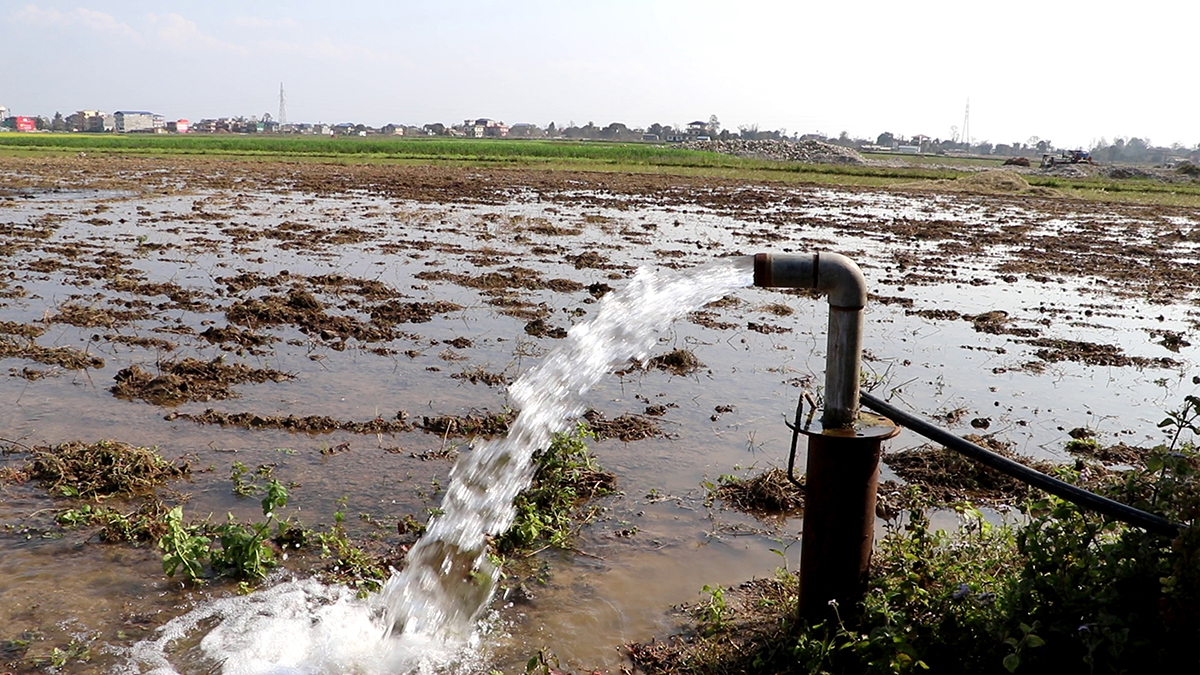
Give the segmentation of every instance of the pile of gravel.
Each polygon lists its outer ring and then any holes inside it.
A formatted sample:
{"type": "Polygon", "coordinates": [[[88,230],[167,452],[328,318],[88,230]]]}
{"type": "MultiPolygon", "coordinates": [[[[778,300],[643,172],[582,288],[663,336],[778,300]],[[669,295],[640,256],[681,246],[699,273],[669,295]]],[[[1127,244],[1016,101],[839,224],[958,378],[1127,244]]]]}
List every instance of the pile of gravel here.
{"type": "Polygon", "coordinates": [[[733,140],[688,141],[678,145],[683,148],[693,150],[714,152],[750,158],[808,163],[866,165],[863,157],[855,150],[814,140],[791,141],[779,140],[733,140]]]}

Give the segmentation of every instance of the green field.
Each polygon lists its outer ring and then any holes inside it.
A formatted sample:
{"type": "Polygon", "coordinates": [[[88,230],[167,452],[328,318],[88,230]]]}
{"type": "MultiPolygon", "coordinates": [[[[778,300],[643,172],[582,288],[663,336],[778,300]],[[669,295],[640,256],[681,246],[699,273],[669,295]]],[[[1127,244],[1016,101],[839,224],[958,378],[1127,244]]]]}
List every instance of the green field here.
{"type": "MultiPolygon", "coordinates": [[[[219,135],[124,135],[0,133],[0,155],[17,156],[78,154],[149,156],[204,156],[266,161],[299,161],[489,166],[555,170],[611,171],[670,174],[756,181],[775,181],[869,187],[920,187],[923,181],[955,181],[988,166],[1001,167],[1001,160],[923,158],[900,167],[810,164],[744,158],[654,144],[591,141],[361,137],[219,135]]],[[[1030,185],[1053,188],[1065,196],[1093,200],[1163,204],[1200,207],[1200,183],[1168,184],[1154,181],[1095,178],[1068,179],[1050,176],[1026,175],[1030,185]]]]}

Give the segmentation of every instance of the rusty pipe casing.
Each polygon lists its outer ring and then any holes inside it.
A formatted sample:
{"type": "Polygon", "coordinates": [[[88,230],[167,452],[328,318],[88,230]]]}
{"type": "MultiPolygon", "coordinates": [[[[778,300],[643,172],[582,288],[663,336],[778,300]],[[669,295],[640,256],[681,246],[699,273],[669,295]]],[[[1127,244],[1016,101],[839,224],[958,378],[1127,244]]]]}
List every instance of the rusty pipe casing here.
{"type": "Polygon", "coordinates": [[[827,294],[830,307],[824,395],[825,404],[820,423],[827,429],[854,425],[859,411],[860,354],[862,349],[863,311],[867,297],[865,278],[857,265],[845,256],[830,251],[810,254],[790,254],[782,255],[761,253],[754,256],[754,286],[763,287],[809,288],[827,294]]]}

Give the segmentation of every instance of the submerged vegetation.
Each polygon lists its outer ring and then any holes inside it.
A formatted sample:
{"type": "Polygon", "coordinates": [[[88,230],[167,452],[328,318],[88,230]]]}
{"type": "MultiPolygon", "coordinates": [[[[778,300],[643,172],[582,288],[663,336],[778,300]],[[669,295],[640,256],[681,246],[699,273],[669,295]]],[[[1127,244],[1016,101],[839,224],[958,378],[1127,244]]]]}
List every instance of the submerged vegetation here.
{"type": "MultiPolygon", "coordinates": [[[[946,673],[1068,672],[1116,673],[1157,671],[1198,662],[1192,645],[1200,630],[1200,453],[1184,437],[1200,433],[1200,399],[1190,396],[1161,423],[1171,440],[1149,452],[1143,466],[1101,476],[1099,489],[1108,496],[1185,525],[1174,540],[1114,521],[1057,498],[1036,496],[1024,504],[1024,520],[997,526],[966,502],[957,504],[961,527],[954,533],[931,529],[926,510],[934,504],[915,486],[910,487],[908,517],[889,520],[887,534],[877,544],[868,591],[858,607],[835,607],[835,618],[815,625],[801,624],[796,616],[798,579],[784,569],[772,580],[757,580],[732,590],[705,588],[708,598],[692,608],[696,632],[670,641],[627,645],[630,656],[639,667],[649,673],[901,673],[925,670],[946,673]]],[[[1078,480],[1079,471],[1059,470],[1061,476],[1078,480]]]]}

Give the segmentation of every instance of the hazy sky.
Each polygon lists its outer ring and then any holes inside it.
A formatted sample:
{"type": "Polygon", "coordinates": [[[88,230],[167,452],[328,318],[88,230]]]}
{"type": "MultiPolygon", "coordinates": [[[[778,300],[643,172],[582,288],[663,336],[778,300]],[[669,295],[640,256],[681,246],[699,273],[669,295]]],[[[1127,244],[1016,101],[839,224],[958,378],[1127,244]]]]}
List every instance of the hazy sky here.
{"type": "Polygon", "coordinates": [[[1200,143],[1200,4],[1192,0],[1087,1],[1065,0],[1008,0],[988,3],[939,0],[712,1],[698,0],[599,0],[594,2],[534,0],[324,0],[316,1],[140,0],[0,1],[0,102],[15,114],[50,115],[57,111],[147,109],[172,119],[277,114],[280,82],[286,88],[288,121],[423,124],[486,116],[512,123],[681,124],[715,115],[731,131],[742,125],[873,138],[881,132],[949,138],[952,125],[961,127],[969,98],[971,137],[996,143],[1024,142],[1035,135],[1065,147],[1136,135],[1161,145],[1200,143]]]}

